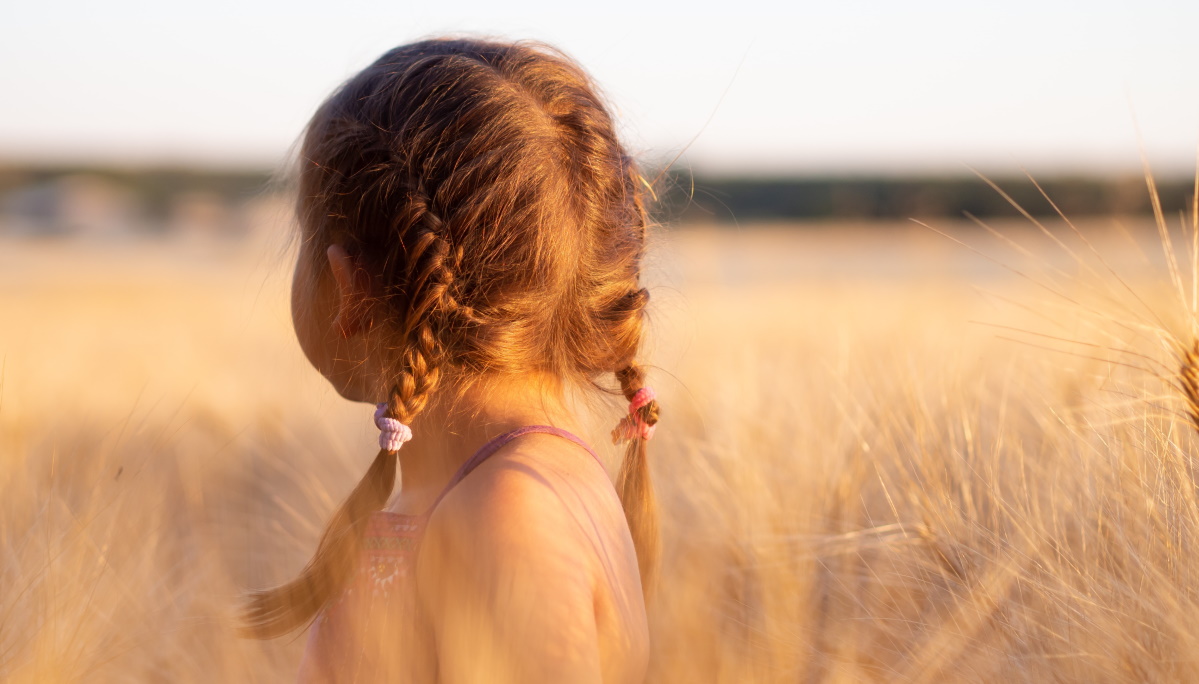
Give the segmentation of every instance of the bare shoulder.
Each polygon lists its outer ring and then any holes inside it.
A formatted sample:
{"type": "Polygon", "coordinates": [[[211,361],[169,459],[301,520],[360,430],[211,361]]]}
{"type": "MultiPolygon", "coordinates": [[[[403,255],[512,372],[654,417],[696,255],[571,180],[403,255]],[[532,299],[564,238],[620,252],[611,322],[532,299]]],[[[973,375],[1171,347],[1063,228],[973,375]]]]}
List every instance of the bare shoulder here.
{"type": "Polygon", "coordinates": [[[432,515],[423,545],[449,552],[467,552],[477,564],[532,565],[524,570],[535,575],[559,576],[566,570],[574,581],[599,581],[604,557],[633,552],[620,502],[604,469],[583,448],[553,435],[532,434],[508,444],[450,490],[432,515]],[[469,544],[471,548],[454,548],[469,544]]]}
{"type": "Polygon", "coordinates": [[[552,435],[533,434],[517,440],[492,456],[449,492],[430,518],[419,557],[418,580],[441,645],[449,645],[464,628],[472,640],[461,648],[477,649],[480,640],[490,643],[497,659],[528,658],[523,664],[491,665],[491,673],[511,669],[513,677],[537,680],[543,676],[560,681],[587,681],[584,672],[603,673],[602,682],[628,679],[617,672],[638,669],[641,655],[645,621],[636,558],[619,500],[604,469],[583,448],[552,435]]]}

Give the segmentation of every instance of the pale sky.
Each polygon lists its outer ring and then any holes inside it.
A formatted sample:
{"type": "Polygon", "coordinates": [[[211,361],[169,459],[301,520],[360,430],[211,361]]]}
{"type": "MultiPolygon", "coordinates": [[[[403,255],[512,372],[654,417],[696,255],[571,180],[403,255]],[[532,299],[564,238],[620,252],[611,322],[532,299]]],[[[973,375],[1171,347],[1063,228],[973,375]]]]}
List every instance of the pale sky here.
{"type": "Polygon", "coordinates": [[[597,78],[618,110],[631,147],[650,160],[684,154],[682,164],[718,172],[958,172],[969,166],[991,171],[1096,171],[1136,169],[1138,163],[1138,123],[1147,153],[1158,171],[1193,170],[1199,138],[1199,2],[1019,0],[988,2],[957,0],[696,3],[632,2],[322,2],[273,0],[190,4],[112,0],[104,2],[24,3],[7,7],[0,42],[0,158],[269,165],[281,160],[315,107],[337,84],[390,47],[430,34],[465,31],[550,41],[576,57],[597,78]]]}

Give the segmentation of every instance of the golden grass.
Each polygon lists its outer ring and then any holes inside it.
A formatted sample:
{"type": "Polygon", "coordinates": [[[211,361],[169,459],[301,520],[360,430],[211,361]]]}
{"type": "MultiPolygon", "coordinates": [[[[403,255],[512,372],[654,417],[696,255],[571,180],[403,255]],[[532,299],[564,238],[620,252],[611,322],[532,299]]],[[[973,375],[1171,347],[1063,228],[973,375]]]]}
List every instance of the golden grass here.
{"type": "MultiPolygon", "coordinates": [[[[1057,224],[1044,233],[1005,225],[1001,238],[955,226],[940,227],[1019,271],[1010,272],[923,228],[830,226],[798,233],[778,226],[723,232],[700,227],[667,235],[654,255],[653,381],[663,399],[663,422],[651,450],[663,514],[664,568],[653,612],[654,682],[1061,681],[1199,680],[1196,441],[1183,392],[1195,376],[1178,375],[1178,341],[1191,344],[1191,273],[1165,268],[1156,238],[1085,226],[1102,259],[1057,224]]],[[[303,639],[263,643],[236,639],[229,621],[239,591],[289,578],[311,551],[325,518],[373,457],[370,410],[341,401],[305,363],[291,337],[286,294],[288,266],[265,244],[121,246],[12,243],[0,244],[0,679],[15,682],[124,681],[279,681],[293,677],[303,639]]],[[[599,446],[618,411],[597,414],[591,441],[599,446]]]]}

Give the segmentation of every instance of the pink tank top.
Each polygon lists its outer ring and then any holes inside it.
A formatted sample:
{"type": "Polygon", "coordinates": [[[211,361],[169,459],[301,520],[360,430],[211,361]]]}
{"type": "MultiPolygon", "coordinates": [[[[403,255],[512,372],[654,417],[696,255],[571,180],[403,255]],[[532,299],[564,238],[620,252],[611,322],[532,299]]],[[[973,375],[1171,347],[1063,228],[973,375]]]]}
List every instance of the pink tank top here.
{"type": "Polygon", "coordinates": [[[430,515],[447,493],[474,469],[511,440],[529,433],[553,434],[579,444],[603,467],[601,459],[582,439],[565,430],[547,425],[532,425],[515,429],[489,441],[461,466],[425,513],[421,515],[406,515],[387,512],[374,513],[369,520],[355,574],[342,593],[321,611],[310,629],[298,678],[302,684],[344,682],[404,681],[434,681],[437,673],[424,670],[433,666],[428,656],[433,646],[419,629],[414,582],[416,559],[421,537],[430,515]],[[415,641],[408,644],[394,643],[398,637],[415,641]]]}

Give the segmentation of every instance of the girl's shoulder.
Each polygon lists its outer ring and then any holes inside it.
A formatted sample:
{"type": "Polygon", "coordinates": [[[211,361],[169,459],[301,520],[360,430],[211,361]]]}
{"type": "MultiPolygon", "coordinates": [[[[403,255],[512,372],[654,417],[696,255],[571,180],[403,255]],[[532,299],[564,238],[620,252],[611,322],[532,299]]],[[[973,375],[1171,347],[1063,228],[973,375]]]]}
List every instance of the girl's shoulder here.
{"type": "Polygon", "coordinates": [[[607,471],[596,457],[584,447],[551,434],[532,433],[505,445],[449,490],[429,518],[426,536],[450,535],[454,541],[481,537],[480,542],[503,545],[495,550],[500,553],[535,546],[545,549],[578,546],[593,547],[597,540],[607,547],[629,536],[620,502],[607,471]]]}
{"type": "MultiPolygon", "coordinates": [[[[470,623],[468,630],[476,639],[480,629],[522,651],[535,663],[556,662],[564,657],[578,665],[585,660],[595,667],[612,656],[606,633],[622,633],[628,637],[646,629],[636,555],[620,503],[606,469],[582,447],[549,435],[526,435],[495,454],[449,491],[430,516],[419,559],[418,576],[427,613],[444,623],[437,633],[456,633],[463,618],[470,623]]],[[[567,669],[531,680],[573,681],[567,669]]],[[[500,652],[512,652],[502,644],[492,644],[500,652]]]]}

